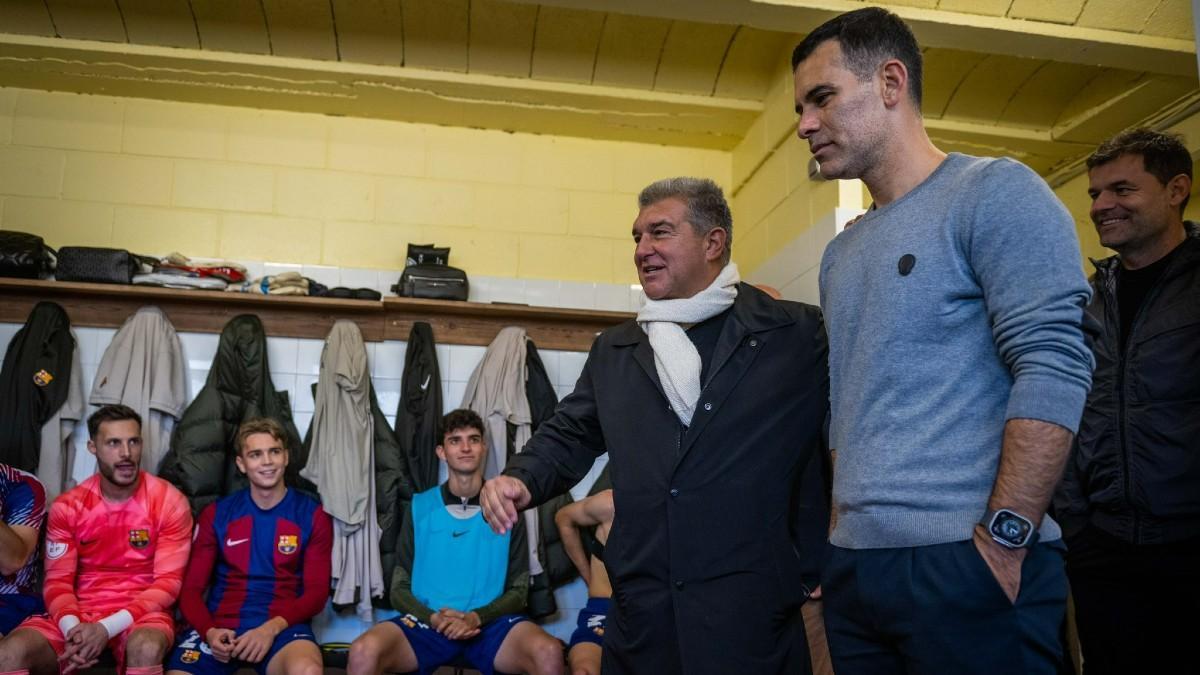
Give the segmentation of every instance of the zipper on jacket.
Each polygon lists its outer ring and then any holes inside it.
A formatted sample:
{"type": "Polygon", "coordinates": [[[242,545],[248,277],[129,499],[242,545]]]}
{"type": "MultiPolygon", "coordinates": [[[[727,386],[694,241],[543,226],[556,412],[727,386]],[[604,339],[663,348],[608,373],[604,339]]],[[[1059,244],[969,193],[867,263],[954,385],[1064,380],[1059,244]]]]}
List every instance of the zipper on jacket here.
{"type": "MultiPolygon", "coordinates": [[[[1124,498],[1131,512],[1133,523],[1132,540],[1135,544],[1140,542],[1140,513],[1132,498],[1132,490],[1130,470],[1130,452],[1128,447],[1126,386],[1129,358],[1134,342],[1133,338],[1140,321],[1145,315],[1148,308],[1160,293],[1164,280],[1171,269],[1171,264],[1160,275],[1154,286],[1144,298],[1130,325],[1129,335],[1125,336],[1125,347],[1119,350],[1118,379],[1118,419],[1123,475],[1124,498]]],[[[1116,325],[1120,326],[1119,304],[1114,292],[1113,303],[1118,305],[1116,325]]],[[[1120,336],[1118,336],[1118,347],[1120,347],[1120,336]]]]}

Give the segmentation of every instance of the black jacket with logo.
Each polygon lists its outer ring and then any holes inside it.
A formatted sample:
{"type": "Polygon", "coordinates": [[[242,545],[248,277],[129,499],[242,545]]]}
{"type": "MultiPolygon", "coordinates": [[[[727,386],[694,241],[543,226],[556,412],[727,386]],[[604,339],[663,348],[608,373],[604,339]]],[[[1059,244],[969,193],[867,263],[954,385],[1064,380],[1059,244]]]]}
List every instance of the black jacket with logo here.
{"type": "Polygon", "coordinates": [[[1056,514],[1069,537],[1088,523],[1122,540],[1135,544],[1160,544],[1200,536],[1200,228],[1188,222],[1189,236],[1174,253],[1158,282],[1143,301],[1122,352],[1117,291],[1118,256],[1095,262],[1097,269],[1092,281],[1094,295],[1086,313],[1101,326],[1101,333],[1090,337],[1097,365],[1072,456],[1055,499],[1056,514]]]}
{"type": "Polygon", "coordinates": [[[0,462],[34,474],[39,465],[42,427],[61,407],[67,398],[75,341],[71,334],[69,318],[62,307],[52,302],[40,302],[33,308],[23,328],[15,334],[7,348],[0,375],[0,462]]]}

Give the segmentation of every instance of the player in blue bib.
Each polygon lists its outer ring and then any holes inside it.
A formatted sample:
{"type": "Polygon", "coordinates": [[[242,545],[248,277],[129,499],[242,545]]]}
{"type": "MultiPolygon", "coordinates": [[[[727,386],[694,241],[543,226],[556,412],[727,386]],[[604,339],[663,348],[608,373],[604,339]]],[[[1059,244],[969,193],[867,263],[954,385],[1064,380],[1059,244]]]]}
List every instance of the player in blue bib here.
{"type": "Polygon", "coordinates": [[[392,604],[402,615],[376,625],[352,643],[347,675],[378,675],[384,672],[431,672],[456,658],[464,657],[484,675],[496,672],[560,675],[564,668],[561,643],[524,616],[529,580],[527,538],[521,525],[504,535],[494,534],[483,518],[477,497],[482,487],[485,458],[484,424],[477,414],[469,410],[454,410],[443,418],[442,444],[436,447],[437,456],[447,463],[448,482],[414,496],[409,516],[402,526],[391,593],[392,604]]]}

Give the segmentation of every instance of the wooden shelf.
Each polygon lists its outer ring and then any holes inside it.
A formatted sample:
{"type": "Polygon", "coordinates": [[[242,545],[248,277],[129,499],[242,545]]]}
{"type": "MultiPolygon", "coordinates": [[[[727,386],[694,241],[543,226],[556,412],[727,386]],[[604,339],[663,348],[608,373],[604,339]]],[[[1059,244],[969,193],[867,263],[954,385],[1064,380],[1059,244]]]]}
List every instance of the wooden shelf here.
{"type": "Polygon", "coordinates": [[[587,351],[598,332],[633,317],[631,313],[387,297],[379,302],[299,296],[272,296],[216,291],[182,290],[151,287],[0,278],[0,322],[23,323],[36,302],[46,300],[56,302],[66,310],[74,326],[118,327],[141,306],[154,305],[163,310],[178,331],[218,333],[232,317],[247,313],[259,315],[269,336],[324,339],[337,319],[355,320],[367,341],[407,340],[413,323],[422,320],[432,325],[436,342],[448,344],[488,345],[504,326],[516,325],[525,328],[536,344],[543,349],[587,351]]]}

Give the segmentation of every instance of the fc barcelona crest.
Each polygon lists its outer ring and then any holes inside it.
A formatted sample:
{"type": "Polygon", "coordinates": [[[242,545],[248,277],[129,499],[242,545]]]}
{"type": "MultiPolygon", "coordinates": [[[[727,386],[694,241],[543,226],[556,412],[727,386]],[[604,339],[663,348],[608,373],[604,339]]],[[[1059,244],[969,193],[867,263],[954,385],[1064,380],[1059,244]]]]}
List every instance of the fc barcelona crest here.
{"type": "Polygon", "coordinates": [[[280,535],[278,541],[277,548],[280,553],[287,555],[294,553],[298,547],[298,535],[280,535]]]}
{"type": "Polygon", "coordinates": [[[188,649],[183,651],[180,659],[183,663],[188,664],[196,663],[199,659],[201,653],[197,650],[188,649]]]}
{"type": "Polygon", "coordinates": [[[134,529],[129,531],[129,542],[132,547],[136,549],[142,549],[149,545],[150,541],[150,532],[146,529],[134,529]]]}

